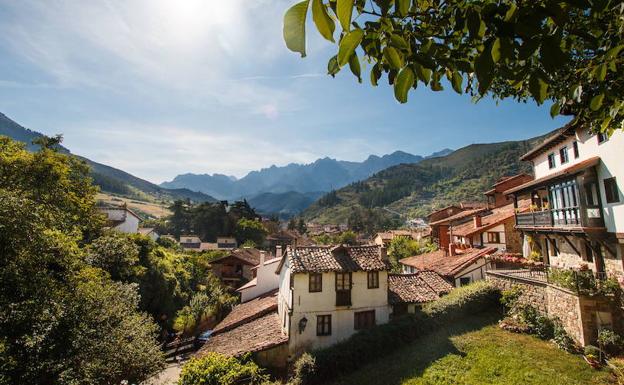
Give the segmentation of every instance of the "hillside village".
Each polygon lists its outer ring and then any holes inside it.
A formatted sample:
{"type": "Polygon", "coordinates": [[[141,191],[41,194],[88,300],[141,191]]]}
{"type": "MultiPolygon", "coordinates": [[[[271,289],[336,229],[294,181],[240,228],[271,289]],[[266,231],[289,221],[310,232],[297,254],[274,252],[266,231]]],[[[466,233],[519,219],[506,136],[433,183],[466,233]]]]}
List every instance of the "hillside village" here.
{"type": "MultiPolygon", "coordinates": [[[[517,302],[558,323],[573,345],[580,347],[596,345],[602,330],[624,333],[624,313],[619,298],[624,281],[624,212],[619,211],[623,197],[617,181],[623,177],[617,151],[624,143],[622,134],[617,132],[610,136],[592,134],[575,125],[565,125],[522,156],[522,160],[531,164],[533,172],[502,176],[480,196],[437,209],[421,220],[410,222],[418,226],[382,231],[375,234],[354,233],[347,224],[323,225],[292,223],[267,234],[262,244],[251,247],[239,244],[234,236],[219,236],[212,244],[192,235],[159,235],[151,228],[139,227],[140,217],[125,207],[102,207],[113,230],[128,233],[141,233],[155,240],[164,237],[193,252],[220,250],[224,253],[211,261],[212,273],[236,293],[239,303],[222,319],[206,325],[208,329],[194,331],[196,336],[207,336],[201,343],[175,349],[174,358],[201,357],[214,353],[235,357],[252,354],[257,364],[275,371],[285,370],[303,354],[329,348],[364,330],[370,330],[420,312],[425,304],[435,302],[460,288],[482,280],[502,292],[516,292],[517,302]],[[397,260],[398,268],[392,265],[388,251],[401,242],[433,245],[433,251],[422,250],[397,260]],[[344,233],[353,233],[352,237],[340,238],[344,233]]],[[[504,321],[502,325],[521,323],[517,318],[504,321]]]]}

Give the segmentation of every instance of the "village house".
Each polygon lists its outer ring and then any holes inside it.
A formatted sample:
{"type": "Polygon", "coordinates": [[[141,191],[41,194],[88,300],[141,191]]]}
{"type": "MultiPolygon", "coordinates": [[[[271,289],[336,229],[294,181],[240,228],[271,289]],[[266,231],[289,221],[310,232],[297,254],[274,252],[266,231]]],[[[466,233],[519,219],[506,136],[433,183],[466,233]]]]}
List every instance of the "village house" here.
{"type": "Polygon", "coordinates": [[[237,289],[241,296],[240,300],[242,303],[246,302],[272,290],[276,290],[279,286],[279,277],[276,272],[276,268],[280,261],[282,256],[282,251],[281,246],[276,246],[276,257],[267,260],[265,251],[260,251],[260,260],[258,265],[251,268],[253,277],[250,281],[237,289]]]}
{"type": "Polygon", "coordinates": [[[181,247],[185,249],[192,250],[200,251],[202,242],[200,238],[198,236],[192,235],[181,235],[179,238],[179,243],[181,247]]]}
{"type": "Polygon", "coordinates": [[[350,336],[356,332],[388,322],[391,317],[415,311],[423,303],[434,300],[449,292],[453,287],[435,272],[422,272],[407,275],[389,274],[389,267],[384,248],[377,246],[315,246],[311,247],[289,247],[282,257],[269,260],[258,266],[255,284],[239,288],[240,294],[246,296],[244,302],[236,307],[215,329],[213,336],[201,350],[199,354],[211,351],[237,356],[247,353],[253,353],[258,361],[267,366],[282,367],[302,352],[331,345],[350,336]],[[248,290],[261,284],[264,278],[269,278],[269,283],[263,285],[269,290],[259,295],[248,290]],[[274,278],[270,276],[270,270],[278,279],[278,289],[274,288],[274,278]]]}
{"type": "Polygon", "coordinates": [[[487,257],[497,251],[495,247],[467,248],[451,244],[448,250],[442,249],[432,252],[406,258],[399,260],[403,273],[414,273],[424,271],[432,271],[443,277],[455,287],[463,286],[479,280],[485,279],[485,274],[488,269],[488,262],[487,257]]]}
{"type": "Polygon", "coordinates": [[[457,222],[468,220],[476,214],[487,210],[486,204],[470,204],[460,203],[462,204],[448,206],[432,213],[427,216],[431,230],[431,237],[433,242],[437,244],[440,249],[447,249],[451,243],[451,238],[449,232],[449,228],[456,220],[457,222]]]}
{"type": "Polygon", "coordinates": [[[285,250],[287,246],[297,245],[302,246],[306,246],[314,244],[310,239],[300,234],[294,230],[283,229],[269,235],[265,239],[265,246],[270,250],[275,250],[278,246],[285,250]]]}
{"type": "Polygon", "coordinates": [[[396,238],[401,238],[401,237],[419,241],[425,237],[430,233],[428,229],[424,228],[425,229],[413,230],[391,230],[377,233],[373,241],[377,245],[384,247],[388,247],[391,241],[396,238]]]}
{"type": "Polygon", "coordinates": [[[227,285],[233,288],[238,288],[243,284],[253,280],[253,268],[259,265],[261,260],[261,251],[255,248],[244,247],[232,250],[224,256],[211,261],[212,270],[215,276],[227,285]]]}
{"type": "Polygon", "coordinates": [[[119,232],[133,234],[138,232],[139,226],[141,220],[139,216],[129,209],[125,206],[114,206],[98,207],[98,210],[107,217],[107,226],[111,229],[119,232]]]}
{"type": "Polygon", "coordinates": [[[157,239],[161,236],[154,230],[156,229],[149,227],[145,228],[140,228],[138,229],[138,233],[140,234],[148,237],[154,241],[159,240],[157,239]]]}
{"type": "Polygon", "coordinates": [[[624,178],[624,165],[621,161],[621,152],[624,147],[624,135],[618,129],[610,136],[591,133],[588,129],[569,124],[562,128],[524,155],[521,159],[532,163],[535,179],[509,189],[504,194],[512,196],[518,208],[522,199],[530,200],[529,210],[518,210],[515,216],[515,227],[523,236],[523,250],[525,258],[540,259],[548,268],[544,274],[517,272],[488,272],[489,279],[503,287],[520,285],[539,301],[533,301],[535,306],[550,316],[560,318],[567,331],[579,342],[584,345],[595,341],[599,328],[622,328],[621,310],[608,298],[597,295],[587,295],[583,290],[585,284],[600,286],[602,281],[610,277],[618,278],[621,284],[624,277],[623,255],[624,251],[624,198],[619,184],[624,178]],[[567,274],[578,284],[567,287],[557,280],[556,275],[567,274]]]}

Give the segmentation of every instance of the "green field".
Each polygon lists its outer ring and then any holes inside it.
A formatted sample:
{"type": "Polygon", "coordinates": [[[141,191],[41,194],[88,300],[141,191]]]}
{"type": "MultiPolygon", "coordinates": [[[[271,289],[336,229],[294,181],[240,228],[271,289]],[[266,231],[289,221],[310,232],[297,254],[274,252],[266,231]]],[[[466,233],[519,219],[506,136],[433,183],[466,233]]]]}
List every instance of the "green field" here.
{"type": "Polygon", "coordinates": [[[461,325],[423,337],[412,345],[362,368],[352,375],[340,379],[332,385],[378,385],[382,384],[437,385],[483,385],[488,384],[511,385],[593,385],[615,384],[612,374],[606,370],[595,370],[589,367],[581,357],[569,354],[558,349],[552,344],[527,335],[515,334],[501,330],[495,323],[495,315],[484,315],[467,320],[461,325]]]}

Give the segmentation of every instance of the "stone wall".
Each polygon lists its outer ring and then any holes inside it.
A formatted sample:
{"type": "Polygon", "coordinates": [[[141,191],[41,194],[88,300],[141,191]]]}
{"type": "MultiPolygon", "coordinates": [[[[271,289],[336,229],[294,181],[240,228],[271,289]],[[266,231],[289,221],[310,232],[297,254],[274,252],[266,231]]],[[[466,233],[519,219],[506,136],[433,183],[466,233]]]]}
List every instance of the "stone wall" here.
{"type": "Polygon", "coordinates": [[[495,286],[501,290],[509,290],[514,287],[518,287],[522,289],[522,293],[518,301],[523,304],[532,306],[544,313],[548,312],[547,305],[547,296],[546,292],[547,284],[521,278],[517,277],[512,278],[489,270],[486,274],[488,281],[492,282],[495,286]]]}
{"type": "Polygon", "coordinates": [[[515,230],[515,217],[512,217],[504,222],[505,236],[507,251],[514,253],[522,253],[522,236],[520,232],[515,230]]]}
{"type": "Polygon", "coordinates": [[[582,345],[590,344],[585,337],[579,301],[579,297],[573,293],[567,290],[551,285],[547,285],[546,290],[546,303],[547,309],[546,313],[549,317],[558,319],[568,334],[582,345]]]}

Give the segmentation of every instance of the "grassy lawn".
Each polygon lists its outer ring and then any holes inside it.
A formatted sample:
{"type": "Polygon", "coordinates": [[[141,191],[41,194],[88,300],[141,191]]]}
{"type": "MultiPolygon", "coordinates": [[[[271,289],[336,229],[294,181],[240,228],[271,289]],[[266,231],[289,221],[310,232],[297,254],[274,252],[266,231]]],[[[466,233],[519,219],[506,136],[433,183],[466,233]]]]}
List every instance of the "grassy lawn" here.
{"type": "Polygon", "coordinates": [[[462,325],[423,337],[412,345],[362,368],[356,372],[335,382],[334,385],[398,384],[421,385],[480,385],[489,384],[512,385],[594,385],[613,384],[612,376],[608,371],[591,369],[581,357],[569,354],[560,350],[551,344],[530,336],[510,333],[502,330],[494,324],[496,316],[487,314],[467,320],[462,325]]]}

